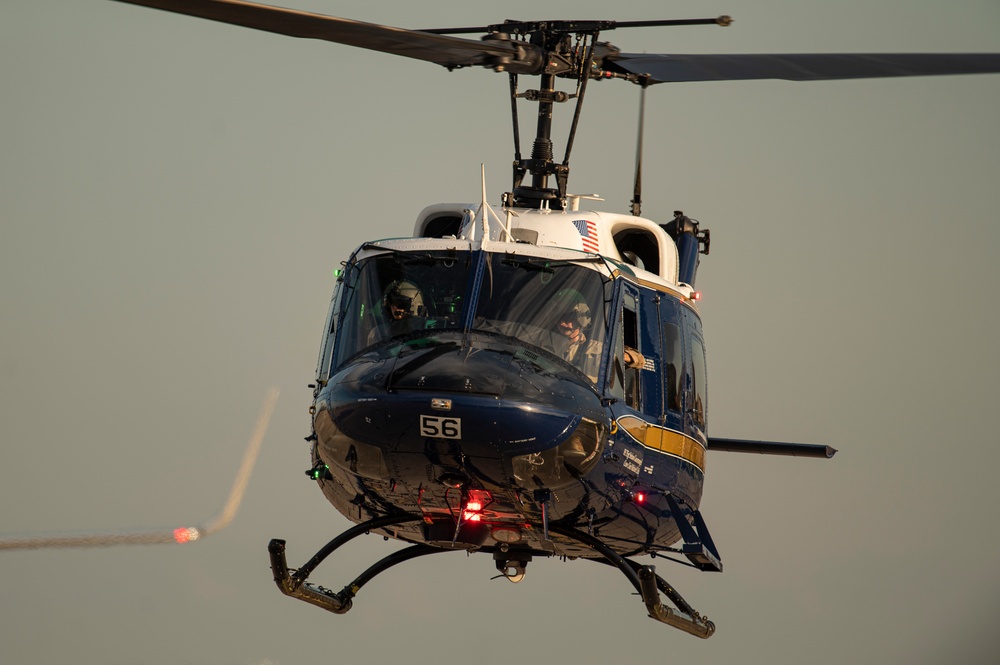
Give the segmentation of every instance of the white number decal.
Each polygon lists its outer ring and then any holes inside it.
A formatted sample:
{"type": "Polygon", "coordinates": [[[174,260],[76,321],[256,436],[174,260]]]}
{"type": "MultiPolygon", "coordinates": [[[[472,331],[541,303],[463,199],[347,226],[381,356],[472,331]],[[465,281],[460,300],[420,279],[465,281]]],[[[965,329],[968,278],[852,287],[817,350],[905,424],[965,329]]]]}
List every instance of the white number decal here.
{"type": "Polygon", "coordinates": [[[461,422],[459,418],[443,417],[421,415],[420,420],[420,435],[425,437],[455,439],[461,439],[461,422]]]}

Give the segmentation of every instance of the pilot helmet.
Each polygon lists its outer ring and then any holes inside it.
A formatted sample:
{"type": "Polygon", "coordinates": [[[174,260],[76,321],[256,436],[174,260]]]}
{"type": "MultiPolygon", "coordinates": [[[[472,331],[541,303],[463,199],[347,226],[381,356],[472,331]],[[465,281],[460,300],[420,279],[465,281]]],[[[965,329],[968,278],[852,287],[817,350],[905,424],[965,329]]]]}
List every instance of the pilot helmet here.
{"type": "Polygon", "coordinates": [[[392,315],[394,310],[402,312],[401,318],[412,316],[426,316],[422,294],[415,284],[406,280],[395,280],[385,291],[383,297],[383,308],[392,315]]]}
{"type": "Polygon", "coordinates": [[[553,305],[558,313],[558,321],[572,321],[576,327],[584,330],[588,329],[592,321],[591,311],[582,295],[574,289],[564,289],[556,294],[553,300],[553,305]]]}

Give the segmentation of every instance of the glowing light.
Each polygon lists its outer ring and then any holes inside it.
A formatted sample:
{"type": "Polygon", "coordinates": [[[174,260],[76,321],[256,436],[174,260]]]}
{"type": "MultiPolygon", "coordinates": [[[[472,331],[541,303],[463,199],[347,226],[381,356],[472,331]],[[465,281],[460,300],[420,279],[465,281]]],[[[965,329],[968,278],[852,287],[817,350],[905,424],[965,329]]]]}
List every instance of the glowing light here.
{"type": "Polygon", "coordinates": [[[470,490],[462,513],[462,517],[463,521],[478,522],[482,520],[481,512],[488,504],[492,502],[492,497],[488,491],[480,490],[470,490]]]}
{"type": "Polygon", "coordinates": [[[702,296],[701,292],[700,292],[695,291],[691,293],[691,300],[698,301],[702,300],[702,296]]]}
{"type": "Polygon", "coordinates": [[[192,528],[179,528],[174,530],[173,533],[174,540],[178,543],[186,543],[199,539],[200,534],[197,528],[190,527],[192,528]]]}
{"type": "Polygon", "coordinates": [[[481,502],[475,500],[471,500],[466,504],[466,508],[462,518],[466,521],[471,521],[476,522],[481,521],[481,514],[478,512],[482,510],[483,506],[481,502]]]}
{"type": "Polygon", "coordinates": [[[643,492],[636,492],[633,496],[635,503],[641,504],[645,502],[646,496],[643,492]]]}

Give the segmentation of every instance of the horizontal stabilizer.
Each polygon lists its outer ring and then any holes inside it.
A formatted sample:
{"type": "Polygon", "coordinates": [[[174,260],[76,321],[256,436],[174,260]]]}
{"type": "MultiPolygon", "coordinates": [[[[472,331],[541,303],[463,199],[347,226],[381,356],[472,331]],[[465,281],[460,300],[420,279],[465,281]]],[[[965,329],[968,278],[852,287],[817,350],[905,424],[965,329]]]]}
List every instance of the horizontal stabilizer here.
{"type": "Polygon", "coordinates": [[[744,440],[709,437],[707,449],[713,451],[717,450],[722,451],[792,456],[823,458],[831,458],[836,454],[837,450],[829,446],[817,444],[808,444],[744,440]]]}

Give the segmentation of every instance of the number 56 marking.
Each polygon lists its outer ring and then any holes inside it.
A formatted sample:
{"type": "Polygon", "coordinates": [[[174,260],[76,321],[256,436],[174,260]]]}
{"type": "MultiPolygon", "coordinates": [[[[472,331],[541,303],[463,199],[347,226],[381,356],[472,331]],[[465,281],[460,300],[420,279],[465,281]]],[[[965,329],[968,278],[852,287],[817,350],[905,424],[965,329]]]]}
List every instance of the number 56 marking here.
{"type": "Polygon", "coordinates": [[[461,420],[457,418],[420,415],[420,435],[425,437],[455,439],[461,439],[461,420]]]}

